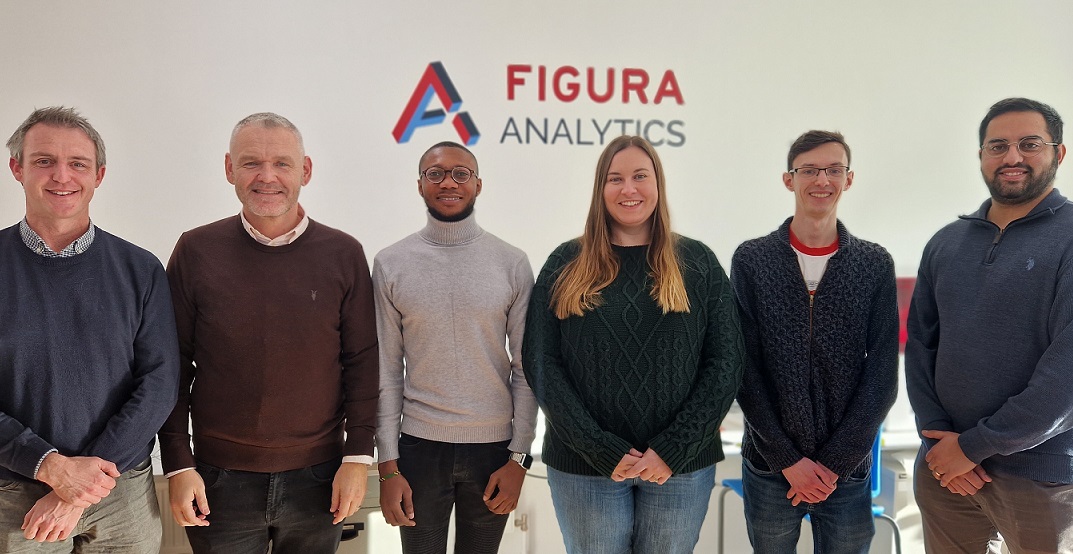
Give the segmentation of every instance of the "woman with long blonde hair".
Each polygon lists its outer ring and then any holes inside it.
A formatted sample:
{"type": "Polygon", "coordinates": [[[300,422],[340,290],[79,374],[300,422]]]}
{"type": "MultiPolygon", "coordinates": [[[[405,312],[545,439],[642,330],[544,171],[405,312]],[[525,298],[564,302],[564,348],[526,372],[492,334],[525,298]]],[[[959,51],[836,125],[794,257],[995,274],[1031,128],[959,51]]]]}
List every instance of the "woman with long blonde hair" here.
{"type": "Polygon", "coordinates": [[[712,251],[701,243],[671,232],[663,169],[655,149],[641,137],[622,136],[609,142],[598,161],[591,202],[583,236],[560,245],[550,256],[539,275],[530,301],[523,351],[523,364],[528,380],[547,419],[542,458],[547,467],[553,502],[568,552],[589,554],[633,552],[672,554],[693,552],[714,484],[714,464],[723,458],[718,428],[740,384],[743,359],[741,331],[729,281],[712,251]]]}

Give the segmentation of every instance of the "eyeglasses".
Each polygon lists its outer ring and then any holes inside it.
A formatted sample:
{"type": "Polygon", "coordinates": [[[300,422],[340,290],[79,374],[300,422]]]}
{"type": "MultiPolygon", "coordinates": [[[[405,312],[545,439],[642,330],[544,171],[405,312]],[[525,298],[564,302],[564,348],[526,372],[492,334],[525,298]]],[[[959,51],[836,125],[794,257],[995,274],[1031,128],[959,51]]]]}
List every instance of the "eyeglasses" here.
{"type": "Polygon", "coordinates": [[[805,167],[795,168],[789,171],[789,173],[799,175],[804,178],[809,179],[813,179],[818,178],[820,172],[824,172],[829,180],[835,181],[844,179],[850,169],[845,166],[832,166],[827,168],[805,167]]]}
{"type": "Polygon", "coordinates": [[[420,173],[427,181],[433,184],[439,184],[443,182],[449,173],[453,181],[460,185],[467,183],[475,173],[471,170],[463,166],[458,166],[448,171],[439,167],[431,167],[420,173]]]}
{"type": "MultiPolygon", "coordinates": [[[[1048,142],[1039,137],[1025,137],[1016,143],[1017,149],[1024,158],[1033,157],[1039,154],[1044,150],[1044,146],[1056,146],[1061,143],[1055,142],[1048,142]]],[[[1012,145],[1006,140],[995,140],[981,146],[982,152],[989,157],[998,157],[1006,155],[1012,145]]]]}

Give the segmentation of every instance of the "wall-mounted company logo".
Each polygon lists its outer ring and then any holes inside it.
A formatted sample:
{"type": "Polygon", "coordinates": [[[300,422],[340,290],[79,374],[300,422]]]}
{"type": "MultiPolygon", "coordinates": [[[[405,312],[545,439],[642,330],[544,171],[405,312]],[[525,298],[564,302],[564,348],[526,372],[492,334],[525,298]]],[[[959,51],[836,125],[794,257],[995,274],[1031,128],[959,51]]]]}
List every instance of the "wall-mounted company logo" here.
{"type": "Polygon", "coordinates": [[[598,70],[592,66],[582,69],[568,65],[552,68],[541,65],[511,64],[506,67],[506,101],[514,103],[552,103],[566,105],[607,105],[615,111],[624,110],[622,114],[597,116],[536,117],[524,115],[511,115],[504,124],[499,143],[560,145],[564,144],[589,145],[603,144],[620,135],[640,135],[654,146],[681,147],[686,141],[684,120],[644,117],[654,106],[664,105],[659,113],[676,113],[677,108],[685,104],[683,93],[673,69],[652,73],[643,68],[609,68],[598,70]]]}
{"type": "MultiPolygon", "coordinates": [[[[602,145],[619,135],[640,135],[655,146],[681,147],[686,143],[685,121],[680,119],[685,100],[677,75],[672,69],[651,70],[637,67],[607,68],[510,64],[505,69],[504,107],[509,106],[507,117],[501,123],[498,143],[524,145],[602,145]],[[539,106],[540,116],[530,111],[539,106]],[[562,107],[561,113],[556,107],[548,109],[548,104],[562,107]]],[[[447,113],[455,113],[452,123],[465,145],[474,145],[481,136],[468,113],[459,111],[461,98],[441,62],[432,62],[427,67],[395,127],[393,135],[397,143],[407,143],[417,128],[445,123],[447,113]],[[427,109],[434,98],[438,99],[443,109],[427,109]]]]}
{"type": "Polygon", "coordinates": [[[446,118],[446,113],[454,113],[452,124],[464,144],[468,146],[476,144],[481,136],[468,112],[459,112],[462,100],[441,62],[436,61],[429,64],[413,92],[393,131],[393,136],[398,144],[408,142],[417,128],[426,126],[442,124],[446,118]],[[438,99],[443,109],[428,109],[434,96],[438,99]]]}

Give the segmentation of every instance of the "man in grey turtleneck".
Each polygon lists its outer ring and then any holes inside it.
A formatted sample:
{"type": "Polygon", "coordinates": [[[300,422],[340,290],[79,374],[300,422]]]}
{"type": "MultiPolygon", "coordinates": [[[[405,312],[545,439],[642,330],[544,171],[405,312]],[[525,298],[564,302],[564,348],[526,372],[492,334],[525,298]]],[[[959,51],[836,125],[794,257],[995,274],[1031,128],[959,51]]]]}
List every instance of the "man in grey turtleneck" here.
{"type": "Polygon", "coordinates": [[[400,527],[404,553],[446,553],[450,513],[456,509],[456,552],[495,554],[509,514],[517,505],[522,482],[532,459],[528,453],[535,434],[537,404],[522,372],[520,352],[526,309],[533,283],[533,273],[525,253],[482,229],[475,221],[474,205],[482,186],[475,157],[466,147],[452,142],[441,142],[426,150],[419,162],[418,190],[428,209],[427,227],[382,250],[374,260],[373,278],[380,348],[380,398],[377,433],[382,511],[388,523],[400,527]]]}

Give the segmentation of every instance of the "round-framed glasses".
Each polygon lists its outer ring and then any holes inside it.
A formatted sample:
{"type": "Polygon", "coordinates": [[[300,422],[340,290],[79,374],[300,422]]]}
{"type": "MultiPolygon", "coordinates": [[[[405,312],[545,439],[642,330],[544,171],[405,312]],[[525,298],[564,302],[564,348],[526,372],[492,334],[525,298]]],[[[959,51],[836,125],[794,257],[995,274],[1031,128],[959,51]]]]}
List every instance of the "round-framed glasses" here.
{"type": "MultiPolygon", "coordinates": [[[[1036,156],[1042,152],[1046,146],[1056,146],[1061,143],[1044,141],[1041,137],[1025,137],[1016,143],[1017,149],[1023,157],[1027,158],[1036,156]]],[[[993,140],[981,146],[982,153],[989,157],[999,157],[1007,154],[1011,146],[1009,142],[1005,140],[993,140]]]]}
{"type": "Polygon", "coordinates": [[[475,174],[473,171],[463,166],[457,166],[449,170],[438,167],[430,167],[420,173],[427,181],[433,184],[441,184],[449,174],[454,182],[460,185],[467,183],[475,174]]]}

